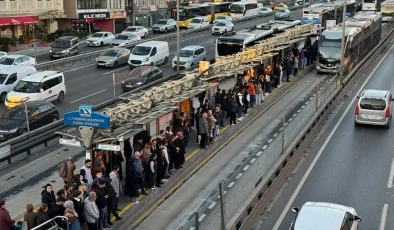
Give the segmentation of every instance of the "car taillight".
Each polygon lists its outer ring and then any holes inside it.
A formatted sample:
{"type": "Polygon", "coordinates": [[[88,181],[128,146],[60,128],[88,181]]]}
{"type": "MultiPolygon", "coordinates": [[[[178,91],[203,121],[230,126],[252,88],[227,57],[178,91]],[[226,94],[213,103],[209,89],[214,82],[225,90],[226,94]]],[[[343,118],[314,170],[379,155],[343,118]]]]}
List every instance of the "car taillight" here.
{"type": "Polygon", "coordinates": [[[390,109],[389,106],[386,110],[386,118],[390,118],[390,109]]]}
{"type": "Polygon", "coordinates": [[[360,110],[358,103],[356,106],[355,115],[358,116],[359,114],[359,108],[360,110]]]}

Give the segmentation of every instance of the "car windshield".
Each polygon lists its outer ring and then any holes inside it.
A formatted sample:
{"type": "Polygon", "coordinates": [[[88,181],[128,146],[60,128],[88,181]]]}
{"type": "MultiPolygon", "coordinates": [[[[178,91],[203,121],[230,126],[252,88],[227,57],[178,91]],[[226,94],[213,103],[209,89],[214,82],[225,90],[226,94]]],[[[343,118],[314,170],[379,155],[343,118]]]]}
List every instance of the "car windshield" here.
{"type": "Polygon", "coordinates": [[[8,74],[1,74],[0,72],[0,84],[3,84],[7,78],[8,74]]]}
{"type": "Polygon", "coordinates": [[[180,57],[189,57],[193,56],[194,52],[195,51],[187,50],[180,50],[180,57]]]}
{"type": "Polygon", "coordinates": [[[360,102],[360,105],[361,109],[372,110],[384,110],[386,108],[386,104],[385,100],[370,98],[362,98],[360,102]]]}
{"type": "Polygon", "coordinates": [[[101,37],[104,35],[101,33],[96,33],[91,36],[92,37],[101,37]]]}
{"type": "Polygon", "coordinates": [[[104,52],[103,52],[101,56],[103,56],[116,57],[119,51],[117,50],[108,50],[104,52]]]}
{"type": "Polygon", "coordinates": [[[133,27],[130,28],[130,27],[125,30],[126,31],[135,32],[137,28],[133,27]]]}
{"type": "Polygon", "coordinates": [[[121,40],[127,40],[129,36],[127,35],[118,35],[114,38],[116,39],[121,40]]]}
{"type": "Polygon", "coordinates": [[[286,11],[282,9],[277,12],[285,13],[286,11]]]}
{"type": "Polygon", "coordinates": [[[15,59],[14,58],[10,58],[4,57],[0,59],[0,64],[5,65],[13,65],[15,59]]]}
{"type": "Polygon", "coordinates": [[[217,18],[217,19],[221,19],[226,20],[226,17],[224,16],[220,16],[218,17],[217,18]]]}
{"type": "Polygon", "coordinates": [[[191,23],[201,23],[202,19],[192,19],[191,23]]]}
{"type": "Polygon", "coordinates": [[[130,70],[129,76],[133,78],[140,78],[140,77],[148,75],[152,70],[151,68],[147,68],[144,67],[140,68],[136,68],[131,71],[130,70]]]}
{"type": "Polygon", "coordinates": [[[324,38],[320,40],[319,48],[320,56],[326,59],[340,59],[341,55],[341,39],[326,39],[324,38]]]}
{"type": "Polygon", "coordinates": [[[166,25],[167,23],[167,21],[163,20],[161,20],[156,23],[157,24],[162,25],[166,25]]]}
{"type": "Polygon", "coordinates": [[[137,46],[133,49],[132,53],[133,55],[137,55],[144,56],[149,55],[152,48],[151,47],[137,46]]]}
{"type": "Polygon", "coordinates": [[[40,82],[32,82],[20,80],[16,86],[15,86],[14,90],[15,92],[28,93],[39,93],[40,91],[40,82]]]}
{"type": "Polygon", "coordinates": [[[222,26],[222,27],[226,26],[226,23],[220,22],[218,22],[214,25],[217,26],[222,26]]]}
{"type": "Polygon", "coordinates": [[[268,11],[267,8],[260,8],[260,11],[268,11]]]}
{"type": "Polygon", "coordinates": [[[63,41],[54,41],[52,45],[53,48],[68,48],[69,46],[69,42],[63,41]]]}
{"type": "Polygon", "coordinates": [[[230,5],[230,12],[233,13],[243,13],[244,9],[244,8],[243,6],[235,5],[230,5]]]}
{"type": "MultiPolygon", "coordinates": [[[[25,108],[25,107],[18,106],[8,111],[4,116],[4,118],[9,119],[25,120],[26,119],[25,108]]],[[[28,107],[27,111],[28,110],[27,112],[30,113],[30,109],[28,107]]]]}

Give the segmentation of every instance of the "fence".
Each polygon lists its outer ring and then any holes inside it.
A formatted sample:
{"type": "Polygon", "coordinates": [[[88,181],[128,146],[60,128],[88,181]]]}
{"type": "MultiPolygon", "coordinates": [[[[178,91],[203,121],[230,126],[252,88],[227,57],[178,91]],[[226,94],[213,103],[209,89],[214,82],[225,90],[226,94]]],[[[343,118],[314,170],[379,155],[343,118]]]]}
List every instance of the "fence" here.
{"type": "Polygon", "coordinates": [[[306,97],[286,114],[286,116],[274,120],[271,127],[264,127],[265,131],[252,142],[258,143],[249,150],[248,156],[243,159],[241,164],[236,167],[233,172],[216,187],[210,195],[199,207],[178,229],[181,230],[197,229],[201,230],[210,229],[224,229],[227,224],[255,189],[262,181],[280,157],[293,141],[306,126],[319,109],[325,105],[337,88],[334,76],[325,80],[311,92],[306,94],[306,97]]]}

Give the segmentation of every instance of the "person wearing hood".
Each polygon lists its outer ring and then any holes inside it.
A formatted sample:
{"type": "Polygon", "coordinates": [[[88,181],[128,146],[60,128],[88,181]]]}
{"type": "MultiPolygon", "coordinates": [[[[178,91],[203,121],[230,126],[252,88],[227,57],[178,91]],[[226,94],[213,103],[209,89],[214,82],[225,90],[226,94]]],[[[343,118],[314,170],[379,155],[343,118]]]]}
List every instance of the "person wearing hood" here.
{"type": "Polygon", "coordinates": [[[78,217],[78,213],[75,210],[73,201],[69,201],[71,200],[64,202],[65,211],[64,216],[67,217],[69,225],[69,230],[81,230],[80,222],[78,217]]]}
{"type": "MultiPolygon", "coordinates": [[[[135,199],[138,197],[138,185],[140,181],[143,183],[143,179],[144,175],[143,173],[144,169],[140,160],[137,161],[136,158],[138,155],[138,160],[140,157],[140,152],[136,151],[134,155],[127,159],[126,164],[126,171],[125,186],[124,195],[128,196],[134,204],[139,202],[135,199]]],[[[145,192],[143,185],[142,184],[141,191],[142,193],[146,193],[145,192]]]]}
{"type": "Polygon", "coordinates": [[[83,211],[88,227],[89,230],[98,230],[99,210],[95,202],[97,197],[95,192],[90,192],[88,197],[84,200],[84,211],[83,211]]]}
{"type": "MultiPolygon", "coordinates": [[[[38,226],[50,220],[50,217],[48,215],[48,208],[47,204],[43,203],[38,210],[37,215],[37,225],[35,226],[38,226]]],[[[37,229],[40,230],[45,230],[52,227],[53,225],[52,223],[48,223],[37,229]]],[[[63,214],[60,215],[63,216],[63,214]]]]}
{"type": "Polygon", "coordinates": [[[114,189],[111,183],[112,183],[112,179],[108,177],[106,179],[105,177],[106,185],[106,189],[108,190],[107,207],[107,224],[109,225],[113,225],[111,221],[111,212],[116,218],[116,220],[120,220],[121,218],[116,211],[116,208],[118,195],[114,189]]]}
{"type": "Polygon", "coordinates": [[[49,210],[53,205],[57,204],[56,203],[56,200],[54,192],[51,184],[47,184],[45,187],[45,188],[41,193],[41,202],[45,204],[47,204],[49,210]]]}

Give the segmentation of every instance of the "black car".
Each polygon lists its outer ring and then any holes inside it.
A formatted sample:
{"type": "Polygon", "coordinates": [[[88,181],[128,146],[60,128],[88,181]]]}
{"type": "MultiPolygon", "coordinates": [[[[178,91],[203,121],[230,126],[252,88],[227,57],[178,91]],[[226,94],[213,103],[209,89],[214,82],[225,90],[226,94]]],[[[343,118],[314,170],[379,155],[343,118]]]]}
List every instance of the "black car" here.
{"type": "Polygon", "coordinates": [[[79,41],[78,37],[72,36],[64,36],[56,39],[51,46],[51,48],[49,52],[49,56],[51,60],[59,58],[70,57],[68,56],[78,55],[80,52],[79,41]]]}
{"type": "Polygon", "coordinates": [[[121,82],[121,86],[123,91],[129,91],[137,88],[163,78],[163,74],[161,70],[157,67],[153,66],[140,66],[130,71],[129,76],[129,78],[121,82]]]}
{"type": "MultiPolygon", "coordinates": [[[[4,113],[0,119],[0,140],[8,140],[25,133],[27,133],[25,106],[23,103],[11,109],[5,114],[4,113]]],[[[59,118],[59,113],[56,107],[52,104],[48,102],[34,101],[30,102],[26,102],[27,112],[30,131],[44,126],[58,120],[59,118]]]]}

